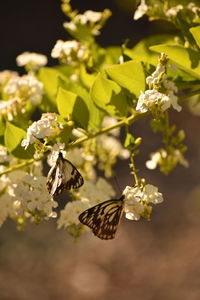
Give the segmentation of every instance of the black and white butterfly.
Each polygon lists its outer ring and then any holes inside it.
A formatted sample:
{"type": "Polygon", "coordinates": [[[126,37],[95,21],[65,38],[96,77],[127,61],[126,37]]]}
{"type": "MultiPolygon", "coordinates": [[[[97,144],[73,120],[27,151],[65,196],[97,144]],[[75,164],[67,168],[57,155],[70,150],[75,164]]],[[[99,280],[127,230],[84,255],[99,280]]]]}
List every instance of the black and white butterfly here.
{"type": "Polygon", "coordinates": [[[90,208],[86,210],[82,213],[79,215],[79,219],[82,224],[86,225],[91,228],[94,235],[104,240],[112,239],[114,238],[119,224],[121,219],[124,208],[124,200],[125,196],[123,195],[118,199],[113,199],[106,201],[105,201],[90,208]]]}
{"type": "Polygon", "coordinates": [[[73,164],[68,160],[63,158],[62,152],[59,152],[58,158],[57,159],[55,163],[51,168],[48,174],[47,179],[47,184],[46,182],[47,189],[51,195],[55,196],[60,194],[65,190],[76,189],[82,186],[84,182],[82,175],[79,172],[73,164]]]}

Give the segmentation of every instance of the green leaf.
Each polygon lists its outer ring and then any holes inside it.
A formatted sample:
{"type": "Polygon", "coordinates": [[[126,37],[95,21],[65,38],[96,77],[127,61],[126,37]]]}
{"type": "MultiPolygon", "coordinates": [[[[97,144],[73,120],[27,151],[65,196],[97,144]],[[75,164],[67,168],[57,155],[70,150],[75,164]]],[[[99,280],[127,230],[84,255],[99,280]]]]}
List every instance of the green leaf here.
{"type": "Polygon", "coordinates": [[[101,73],[99,73],[92,87],[91,88],[90,94],[92,99],[96,105],[105,111],[110,115],[115,117],[119,116],[120,117],[124,116],[127,114],[128,108],[127,100],[120,87],[118,84],[111,80],[106,79],[101,73]]]}
{"type": "Polygon", "coordinates": [[[174,44],[174,36],[170,35],[155,35],[142,40],[135,46],[131,49],[128,49],[128,48],[124,50],[124,54],[128,56],[132,59],[134,59],[138,61],[142,61],[149,64],[156,65],[158,64],[158,55],[148,48],[151,46],[155,46],[154,45],[163,43],[164,44],[174,44]]]}
{"type": "Polygon", "coordinates": [[[97,130],[102,121],[103,117],[106,114],[96,106],[90,96],[87,90],[81,86],[81,85],[74,82],[75,83],[69,83],[63,82],[60,78],[60,86],[61,86],[66,90],[70,91],[78,96],[83,100],[87,107],[89,112],[89,117],[87,129],[90,131],[97,130]]]}
{"type": "Polygon", "coordinates": [[[42,103],[42,109],[46,111],[54,111],[56,108],[56,97],[58,90],[59,77],[60,78],[62,78],[64,80],[69,80],[63,74],[57,70],[52,68],[45,67],[40,69],[38,77],[41,82],[42,80],[42,82],[44,86],[45,95],[44,95],[42,103]]]}
{"type": "Polygon", "coordinates": [[[23,138],[26,138],[26,131],[16,126],[9,122],[6,123],[5,136],[5,144],[9,152],[12,152],[21,142],[23,138]]]}
{"type": "Polygon", "coordinates": [[[5,127],[5,122],[1,116],[0,117],[0,136],[4,135],[5,127]]]}
{"type": "Polygon", "coordinates": [[[196,42],[200,49],[200,26],[196,26],[198,27],[194,27],[190,28],[190,32],[191,32],[196,42]]]}
{"type": "Polygon", "coordinates": [[[60,114],[63,118],[68,118],[73,112],[75,103],[77,99],[77,95],[71,92],[60,87],[58,91],[58,93],[56,99],[58,110],[60,114]]]}
{"type": "Polygon", "coordinates": [[[86,104],[85,103],[79,96],[72,92],[64,89],[60,86],[56,100],[59,112],[63,118],[68,118],[70,114],[71,115],[73,120],[80,126],[87,129],[89,117],[89,112],[86,104]]]}
{"type": "Polygon", "coordinates": [[[29,149],[25,150],[21,145],[21,143],[22,139],[26,138],[26,131],[16,126],[9,122],[6,122],[5,137],[5,145],[9,152],[13,152],[11,153],[16,157],[26,159],[26,158],[30,158],[33,156],[34,150],[32,145],[27,148],[29,149]]]}
{"type": "Polygon", "coordinates": [[[153,51],[160,53],[163,52],[168,55],[171,60],[179,67],[184,71],[199,79],[200,77],[200,54],[197,52],[191,49],[185,48],[183,46],[171,45],[159,45],[150,47],[153,51]]]}
{"type": "Polygon", "coordinates": [[[145,88],[145,77],[143,68],[141,63],[136,61],[129,61],[122,64],[111,66],[113,67],[107,67],[106,72],[112,80],[113,80],[121,86],[127,89],[137,97],[140,95],[140,91],[144,90],[145,88]]]}
{"type": "Polygon", "coordinates": [[[85,87],[89,89],[90,89],[90,88],[92,85],[96,77],[96,74],[91,73],[91,74],[87,72],[87,71],[84,65],[81,65],[80,70],[80,79],[85,87]]]}
{"type": "Polygon", "coordinates": [[[135,144],[135,139],[133,135],[129,133],[127,133],[126,136],[124,143],[124,147],[127,148],[132,148],[135,144]]]}

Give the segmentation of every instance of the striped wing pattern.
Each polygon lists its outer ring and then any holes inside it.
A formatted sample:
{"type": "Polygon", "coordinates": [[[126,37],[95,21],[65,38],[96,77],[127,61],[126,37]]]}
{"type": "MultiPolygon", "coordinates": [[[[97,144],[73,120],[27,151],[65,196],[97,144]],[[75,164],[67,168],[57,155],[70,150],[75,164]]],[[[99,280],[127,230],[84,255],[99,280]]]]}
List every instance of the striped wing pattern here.
{"type": "Polygon", "coordinates": [[[79,219],[82,224],[86,225],[91,228],[94,235],[104,240],[113,239],[117,230],[123,212],[124,204],[124,196],[123,196],[119,199],[113,199],[103,202],[88,209],[79,215],[79,219]]]}
{"type": "Polygon", "coordinates": [[[59,156],[55,164],[50,170],[47,177],[47,188],[50,194],[54,196],[57,195],[61,194],[64,190],[76,189],[82,186],[84,182],[82,175],[80,173],[72,163],[66,159],[63,158],[62,153],[59,153],[59,156]]]}

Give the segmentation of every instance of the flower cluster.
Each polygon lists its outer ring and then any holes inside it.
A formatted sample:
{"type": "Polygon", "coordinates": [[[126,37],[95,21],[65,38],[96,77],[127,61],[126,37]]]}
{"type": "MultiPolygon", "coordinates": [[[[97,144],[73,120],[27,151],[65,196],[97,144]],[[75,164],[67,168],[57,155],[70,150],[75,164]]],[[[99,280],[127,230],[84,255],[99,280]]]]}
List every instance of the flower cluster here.
{"type": "MultiPolygon", "coordinates": [[[[0,227],[8,217],[16,221],[20,227],[27,218],[34,222],[38,222],[44,219],[57,216],[53,209],[58,205],[49,194],[46,188],[46,177],[41,175],[42,169],[41,162],[38,162],[31,167],[33,172],[29,173],[22,170],[14,171],[8,175],[2,175],[0,178],[0,227]]],[[[1,165],[0,171],[4,171],[5,167],[1,165]]]]}
{"type": "Polygon", "coordinates": [[[156,69],[151,75],[146,78],[146,82],[149,86],[150,89],[146,90],[145,92],[141,92],[137,103],[136,110],[141,113],[144,113],[148,111],[154,112],[155,111],[159,111],[163,112],[170,108],[171,106],[180,113],[181,107],[177,102],[178,98],[177,98],[176,94],[178,90],[174,83],[167,79],[166,69],[168,65],[169,66],[167,57],[163,52],[160,57],[160,62],[156,68],[156,69]],[[160,92],[159,90],[164,91],[165,92],[160,92]]]}
{"type": "Polygon", "coordinates": [[[144,217],[147,219],[150,219],[152,208],[151,204],[158,204],[162,202],[163,202],[163,198],[162,193],[158,192],[158,188],[152,185],[148,184],[142,187],[133,187],[127,186],[123,192],[123,195],[125,196],[124,203],[125,201],[125,206],[124,210],[126,219],[138,221],[142,215],[144,217]]]}
{"type": "Polygon", "coordinates": [[[65,29],[69,30],[70,32],[75,33],[82,27],[87,27],[93,35],[99,35],[100,31],[99,30],[102,26],[101,22],[102,23],[104,23],[106,19],[110,16],[110,11],[107,9],[106,8],[103,12],[99,12],[88,10],[83,13],[85,14],[76,14],[73,19],[69,22],[65,22],[63,25],[65,29]]]}
{"type": "Polygon", "coordinates": [[[156,2],[152,0],[148,1],[148,5],[145,0],[141,0],[140,4],[134,14],[134,20],[138,20],[140,18],[145,14],[149,15],[151,19],[151,20],[160,18],[164,18],[169,20],[172,21],[176,18],[177,18],[178,14],[181,12],[185,18],[186,18],[191,22],[199,21],[200,11],[200,7],[195,4],[195,3],[191,2],[188,4],[177,4],[179,5],[169,7],[169,2],[167,6],[164,1],[163,4],[161,1],[157,3],[156,2]]]}
{"type": "Polygon", "coordinates": [[[18,73],[14,71],[6,70],[2,71],[0,73],[0,88],[4,86],[9,80],[13,78],[18,77],[18,73]]]}
{"type": "Polygon", "coordinates": [[[9,156],[7,152],[7,148],[3,146],[0,145],[0,163],[8,162],[10,160],[9,156]]]}
{"type": "Polygon", "coordinates": [[[42,98],[43,92],[43,83],[38,81],[36,78],[31,75],[24,75],[22,76],[14,76],[16,77],[10,79],[6,85],[4,89],[4,92],[12,98],[18,98],[22,100],[23,101],[30,101],[31,105],[36,105],[40,104],[42,98]]]}
{"type": "Polygon", "coordinates": [[[33,143],[37,142],[38,139],[44,139],[48,137],[53,137],[59,133],[63,128],[62,124],[59,121],[58,123],[57,116],[53,113],[44,113],[46,114],[42,114],[42,116],[40,120],[33,122],[31,126],[27,129],[27,138],[22,141],[22,146],[26,148],[25,149],[27,148],[29,144],[33,144],[33,143]]]}
{"type": "Polygon", "coordinates": [[[169,174],[169,173],[178,163],[185,167],[188,167],[189,165],[188,161],[184,158],[183,153],[179,150],[181,149],[171,148],[169,154],[165,149],[161,149],[155,152],[151,153],[150,158],[151,159],[146,162],[146,166],[147,168],[152,170],[157,168],[158,165],[160,167],[160,171],[164,173],[165,174],[169,174]]]}
{"type": "Polygon", "coordinates": [[[48,217],[53,217],[57,215],[51,210],[57,206],[57,202],[54,201],[52,197],[48,192],[46,188],[46,177],[42,176],[37,176],[37,177],[26,174],[21,178],[20,183],[15,183],[13,186],[13,198],[17,201],[18,207],[18,212],[19,216],[24,215],[24,212],[33,213],[39,211],[43,216],[48,217]]]}
{"type": "Polygon", "coordinates": [[[45,55],[41,54],[28,52],[25,52],[17,56],[16,61],[18,66],[25,66],[27,70],[36,71],[40,68],[46,65],[47,63],[47,58],[45,55]]]}
{"type": "Polygon", "coordinates": [[[12,121],[13,120],[15,116],[25,113],[25,103],[18,98],[16,98],[6,101],[1,101],[0,99],[0,116],[2,116],[10,121],[12,121]]]}
{"type": "Polygon", "coordinates": [[[53,58],[57,58],[63,63],[74,66],[84,61],[88,56],[88,50],[84,45],[79,42],[75,40],[67,41],[58,40],[56,43],[56,44],[52,50],[51,55],[53,58]]]}
{"type": "Polygon", "coordinates": [[[145,0],[141,0],[141,2],[139,6],[138,5],[137,9],[134,14],[134,20],[138,20],[139,19],[144,15],[145,15],[148,10],[148,7],[146,3],[145,4],[145,0]]]}

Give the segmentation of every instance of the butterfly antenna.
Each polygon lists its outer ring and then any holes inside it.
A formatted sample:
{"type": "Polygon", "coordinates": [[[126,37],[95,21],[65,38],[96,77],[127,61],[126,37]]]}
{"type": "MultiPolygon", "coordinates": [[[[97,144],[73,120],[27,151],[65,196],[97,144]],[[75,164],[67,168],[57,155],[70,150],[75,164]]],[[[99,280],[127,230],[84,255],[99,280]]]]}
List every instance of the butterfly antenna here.
{"type": "Polygon", "coordinates": [[[121,193],[122,195],[122,190],[117,177],[115,174],[114,178],[115,184],[116,182],[117,189],[120,195],[121,193]]]}

